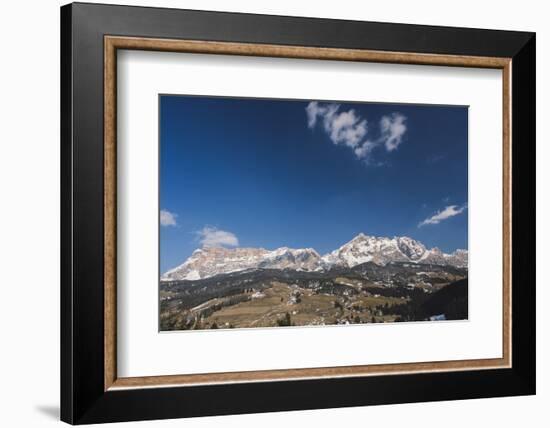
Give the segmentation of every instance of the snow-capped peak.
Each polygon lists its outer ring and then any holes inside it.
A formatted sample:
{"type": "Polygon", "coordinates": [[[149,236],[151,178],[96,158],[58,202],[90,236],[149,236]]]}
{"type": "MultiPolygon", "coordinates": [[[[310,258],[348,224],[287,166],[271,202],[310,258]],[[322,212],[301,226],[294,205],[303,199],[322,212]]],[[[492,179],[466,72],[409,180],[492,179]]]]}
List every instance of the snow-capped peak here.
{"type": "Polygon", "coordinates": [[[176,280],[196,280],[210,277],[220,274],[253,269],[290,269],[306,271],[320,271],[328,269],[334,266],[351,267],[368,262],[384,265],[391,262],[402,262],[425,263],[468,267],[468,251],[460,249],[450,254],[446,254],[437,248],[428,249],[420,242],[406,236],[393,238],[369,236],[364,233],[360,233],[350,241],[332,252],[321,257],[313,248],[294,249],[286,247],[282,247],[271,251],[261,248],[238,248],[232,249],[213,247],[198,249],[181,265],[166,272],[161,279],[165,281],[176,280]]]}
{"type": "Polygon", "coordinates": [[[310,248],[300,249],[294,249],[283,247],[270,251],[260,248],[240,248],[230,249],[218,247],[210,247],[197,250],[181,265],[165,273],[161,279],[166,281],[175,280],[192,280],[201,279],[221,274],[256,268],[271,269],[292,269],[310,271],[317,270],[324,265],[320,255],[314,250],[310,248]]]}

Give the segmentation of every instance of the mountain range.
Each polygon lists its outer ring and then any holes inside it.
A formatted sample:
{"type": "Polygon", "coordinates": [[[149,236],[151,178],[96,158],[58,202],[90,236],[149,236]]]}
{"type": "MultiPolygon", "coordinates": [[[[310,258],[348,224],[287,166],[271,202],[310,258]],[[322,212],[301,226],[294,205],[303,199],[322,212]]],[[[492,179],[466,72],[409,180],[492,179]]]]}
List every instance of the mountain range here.
{"type": "Polygon", "coordinates": [[[260,269],[270,269],[324,272],[336,267],[340,268],[345,267],[351,268],[360,264],[370,262],[383,266],[392,262],[405,262],[440,265],[448,265],[456,267],[467,268],[468,264],[468,250],[459,249],[449,254],[444,253],[438,248],[427,249],[425,245],[409,237],[379,237],[369,236],[361,233],[350,241],[339,248],[323,256],[311,248],[295,249],[284,247],[273,250],[268,250],[261,248],[238,248],[230,249],[222,247],[205,247],[195,250],[191,256],[182,264],[162,274],[161,281],[197,280],[233,272],[260,269]]]}

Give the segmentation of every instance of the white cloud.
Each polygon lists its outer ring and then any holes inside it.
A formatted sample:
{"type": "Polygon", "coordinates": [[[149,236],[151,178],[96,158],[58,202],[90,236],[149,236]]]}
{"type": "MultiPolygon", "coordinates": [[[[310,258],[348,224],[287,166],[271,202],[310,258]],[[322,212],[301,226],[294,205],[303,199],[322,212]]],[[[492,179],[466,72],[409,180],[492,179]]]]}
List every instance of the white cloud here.
{"type": "Polygon", "coordinates": [[[466,204],[460,207],[456,205],[450,205],[439,211],[432,216],[419,223],[418,227],[431,224],[438,224],[442,221],[451,217],[461,214],[467,208],[466,204]]]}
{"type": "Polygon", "coordinates": [[[347,111],[339,112],[340,105],[336,104],[332,104],[320,105],[318,102],[314,101],[308,104],[306,111],[308,118],[308,128],[314,128],[317,122],[318,118],[322,121],[323,128],[335,145],[343,144],[351,148],[356,148],[367,133],[367,120],[359,117],[353,109],[347,111]]]}
{"type": "Polygon", "coordinates": [[[206,247],[238,246],[239,242],[237,236],[231,232],[220,230],[214,227],[206,226],[201,230],[197,232],[199,238],[199,242],[206,247]]]}
{"type": "Polygon", "coordinates": [[[316,101],[311,101],[306,108],[308,127],[313,130],[319,122],[334,145],[344,145],[352,150],[357,158],[370,164],[374,164],[371,159],[373,150],[383,145],[387,152],[395,151],[401,143],[407,128],[405,124],[406,117],[399,113],[393,113],[388,116],[383,116],[380,121],[380,136],[376,139],[366,139],[369,130],[367,119],[362,117],[353,109],[346,111],[340,111],[340,104],[321,104],[316,101]]]}
{"type": "Polygon", "coordinates": [[[329,120],[325,119],[325,129],[330,128],[330,139],[336,144],[342,143],[351,148],[357,147],[367,132],[367,121],[356,116],[354,109],[334,115],[329,120]]]}
{"type": "Polygon", "coordinates": [[[178,225],[176,220],[177,214],[169,212],[170,211],[165,210],[161,210],[160,213],[160,222],[161,226],[174,226],[178,225]]]}
{"type": "Polygon", "coordinates": [[[306,107],[306,112],[308,119],[308,127],[312,129],[313,128],[315,127],[317,120],[317,116],[323,114],[325,110],[325,108],[324,107],[320,107],[318,102],[314,101],[311,101],[306,107]]]}
{"type": "Polygon", "coordinates": [[[355,149],[354,152],[358,159],[362,159],[367,160],[369,159],[369,156],[372,151],[377,145],[377,144],[378,143],[367,140],[355,149]]]}
{"type": "Polygon", "coordinates": [[[383,141],[388,152],[396,150],[402,141],[402,138],[408,128],[405,123],[406,117],[399,113],[394,113],[390,116],[383,116],[380,121],[381,137],[381,141],[383,141]]]}

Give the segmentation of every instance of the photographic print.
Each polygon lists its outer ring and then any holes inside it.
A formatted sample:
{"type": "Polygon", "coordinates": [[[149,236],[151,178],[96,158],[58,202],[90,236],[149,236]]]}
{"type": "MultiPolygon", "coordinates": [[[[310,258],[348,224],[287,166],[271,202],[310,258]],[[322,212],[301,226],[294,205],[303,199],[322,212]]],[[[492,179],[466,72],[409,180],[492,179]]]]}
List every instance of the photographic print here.
{"type": "Polygon", "coordinates": [[[315,100],[264,99],[175,95],[159,95],[160,176],[159,181],[159,329],[163,331],[344,325],[402,322],[468,320],[468,106],[427,105],[315,100]]]}

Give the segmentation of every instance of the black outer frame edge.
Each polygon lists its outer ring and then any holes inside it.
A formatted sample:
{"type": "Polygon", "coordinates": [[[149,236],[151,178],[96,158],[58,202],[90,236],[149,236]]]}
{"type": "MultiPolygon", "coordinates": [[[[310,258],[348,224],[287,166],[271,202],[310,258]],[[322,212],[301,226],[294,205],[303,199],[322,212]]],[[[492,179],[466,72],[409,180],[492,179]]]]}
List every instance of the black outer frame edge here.
{"type": "Polygon", "coordinates": [[[536,35],[533,33],[527,42],[513,58],[512,63],[512,188],[512,354],[513,369],[522,379],[533,394],[536,390],[536,35]]]}
{"type": "Polygon", "coordinates": [[[72,32],[72,8],[63,6],[60,11],[61,32],[60,37],[60,114],[60,133],[61,137],[60,152],[60,184],[61,188],[60,197],[60,229],[61,233],[60,244],[60,273],[61,283],[60,324],[61,329],[60,340],[60,419],[70,423],[74,422],[73,411],[74,404],[73,397],[72,321],[73,317],[72,280],[72,126],[72,32]]]}
{"type": "Polygon", "coordinates": [[[438,26],[316,18],[225,12],[84,3],[75,2],[71,4],[78,13],[78,17],[87,18],[96,31],[104,30],[105,34],[135,37],[170,38],[194,40],[225,41],[248,43],[261,43],[302,46],[368,49],[386,51],[503,57],[513,57],[528,40],[532,33],[526,32],[438,26]]]}
{"type": "Polygon", "coordinates": [[[62,240],[61,353],[61,420],[76,424],[326,408],[535,394],[535,229],[534,218],[535,194],[535,38],[533,33],[315,19],[91,4],[73,4],[62,7],[61,73],[62,176],[61,181],[62,240]],[[104,34],[151,37],[354,48],[448,54],[513,57],[513,204],[513,285],[513,368],[508,369],[329,379],[318,379],[190,387],[103,391],[103,38],[104,34]]]}

